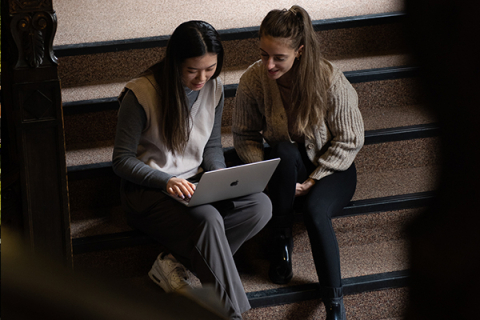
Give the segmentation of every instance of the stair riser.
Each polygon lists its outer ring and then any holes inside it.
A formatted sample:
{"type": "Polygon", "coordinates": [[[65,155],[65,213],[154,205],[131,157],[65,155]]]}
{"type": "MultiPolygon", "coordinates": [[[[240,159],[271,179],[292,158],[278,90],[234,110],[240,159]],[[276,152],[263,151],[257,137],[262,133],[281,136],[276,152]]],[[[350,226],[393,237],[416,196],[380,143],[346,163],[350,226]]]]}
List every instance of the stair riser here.
{"type": "Polygon", "coordinates": [[[107,216],[112,206],[116,206],[120,205],[120,178],[111,172],[111,175],[82,180],[68,181],[69,199],[71,215],[71,220],[75,220],[75,211],[86,209],[90,210],[90,216],[87,218],[95,218],[98,214],[101,218],[107,216]]]}
{"type": "MultiPolygon", "coordinates": [[[[164,47],[158,48],[142,49],[87,55],[60,57],[58,71],[64,88],[119,81],[126,81],[163,58],[165,51],[164,47]]],[[[344,57],[365,56],[382,53],[402,53],[406,52],[400,23],[375,26],[319,31],[318,33],[323,49],[323,55],[329,59],[344,57]]],[[[224,41],[225,55],[224,68],[244,68],[260,58],[257,38],[249,38],[251,39],[224,41]]]]}
{"type": "Polygon", "coordinates": [[[113,145],[115,135],[118,110],[109,110],[107,111],[96,112],[74,115],[64,116],[64,122],[66,147],[67,151],[80,148],[91,148],[102,145],[113,145]]]}

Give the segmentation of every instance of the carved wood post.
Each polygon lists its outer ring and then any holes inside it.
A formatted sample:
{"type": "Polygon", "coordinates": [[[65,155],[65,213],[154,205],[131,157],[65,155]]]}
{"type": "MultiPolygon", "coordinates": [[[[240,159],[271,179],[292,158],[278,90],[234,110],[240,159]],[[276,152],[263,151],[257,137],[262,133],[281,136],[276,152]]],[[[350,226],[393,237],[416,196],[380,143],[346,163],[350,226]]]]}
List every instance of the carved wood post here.
{"type": "Polygon", "coordinates": [[[2,0],[2,39],[3,45],[2,56],[2,94],[3,123],[9,128],[3,128],[8,135],[2,137],[8,150],[3,150],[7,156],[3,173],[9,180],[5,193],[13,196],[9,198],[12,205],[7,202],[3,214],[7,226],[11,226],[22,234],[27,244],[36,251],[62,260],[71,265],[72,259],[65,151],[60,85],[57,72],[57,60],[53,52],[53,41],[57,25],[56,15],[53,9],[52,0],[2,0]]]}

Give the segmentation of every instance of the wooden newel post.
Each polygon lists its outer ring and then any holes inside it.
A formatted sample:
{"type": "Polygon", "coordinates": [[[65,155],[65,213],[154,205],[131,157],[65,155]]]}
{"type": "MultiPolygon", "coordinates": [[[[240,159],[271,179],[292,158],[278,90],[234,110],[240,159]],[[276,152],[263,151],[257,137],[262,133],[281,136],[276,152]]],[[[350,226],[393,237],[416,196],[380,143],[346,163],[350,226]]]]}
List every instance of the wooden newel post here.
{"type": "Polygon", "coordinates": [[[57,59],[53,52],[53,41],[57,26],[57,21],[51,0],[9,0],[2,3],[2,40],[4,47],[2,61],[2,102],[4,130],[8,135],[2,139],[7,141],[6,160],[3,175],[8,175],[10,182],[5,192],[11,192],[9,200],[16,203],[5,203],[6,209],[2,214],[8,227],[9,221],[17,221],[11,225],[20,232],[28,245],[38,252],[46,254],[62,260],[71,265],[72,259],[65,151],[65,145],[60,84],[57,71],[57,59]]]}

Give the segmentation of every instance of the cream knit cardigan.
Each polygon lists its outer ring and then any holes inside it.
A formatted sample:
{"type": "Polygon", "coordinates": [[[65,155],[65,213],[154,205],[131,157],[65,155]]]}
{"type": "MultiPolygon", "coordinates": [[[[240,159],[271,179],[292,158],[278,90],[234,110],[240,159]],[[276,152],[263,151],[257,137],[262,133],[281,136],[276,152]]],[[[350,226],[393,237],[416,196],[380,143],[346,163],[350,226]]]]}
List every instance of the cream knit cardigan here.
{"type": "MultiPolygon", "coordinates": [[[[236,105],[234,111],[232,129],[235,149],[242,160],[247,163],[260,161],[264,159],[263,146],[263,137],[270,146],[282,141],[292,141],[288,131],[288,121],[277,82],[268,78],[261,61],[257,61],[246,70],[240,80],[236,96],[236,105]]],[[[309,159],[318,167],[310,174],[310,178],[318,180],[331,174],[335,171],[344,171],[350,167],[364,142],[364,126],[362,117],[358,107],[358,98],[355,90],[340,70],[334,67],[329,94],[327,112],[322,122],[317,125],[314,131],[314,139],[305,139],[305,146],[309,159]]]]}

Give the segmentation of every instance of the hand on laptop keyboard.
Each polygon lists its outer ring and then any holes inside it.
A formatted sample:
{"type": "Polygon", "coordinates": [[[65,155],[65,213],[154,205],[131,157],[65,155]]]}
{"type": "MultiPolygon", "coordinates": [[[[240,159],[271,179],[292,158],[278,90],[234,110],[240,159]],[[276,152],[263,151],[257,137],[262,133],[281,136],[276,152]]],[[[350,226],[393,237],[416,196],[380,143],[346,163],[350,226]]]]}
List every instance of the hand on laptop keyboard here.
{"type": "Polygon", "coordinates": [[[167,192],[173,195],[176,195],[181,198],[185,200],[190,199],[193,194],[195,190],[195,185],[192,183],[184,179],[173,177],[167,182],[167,189],[166,187],[167,192]]]}

